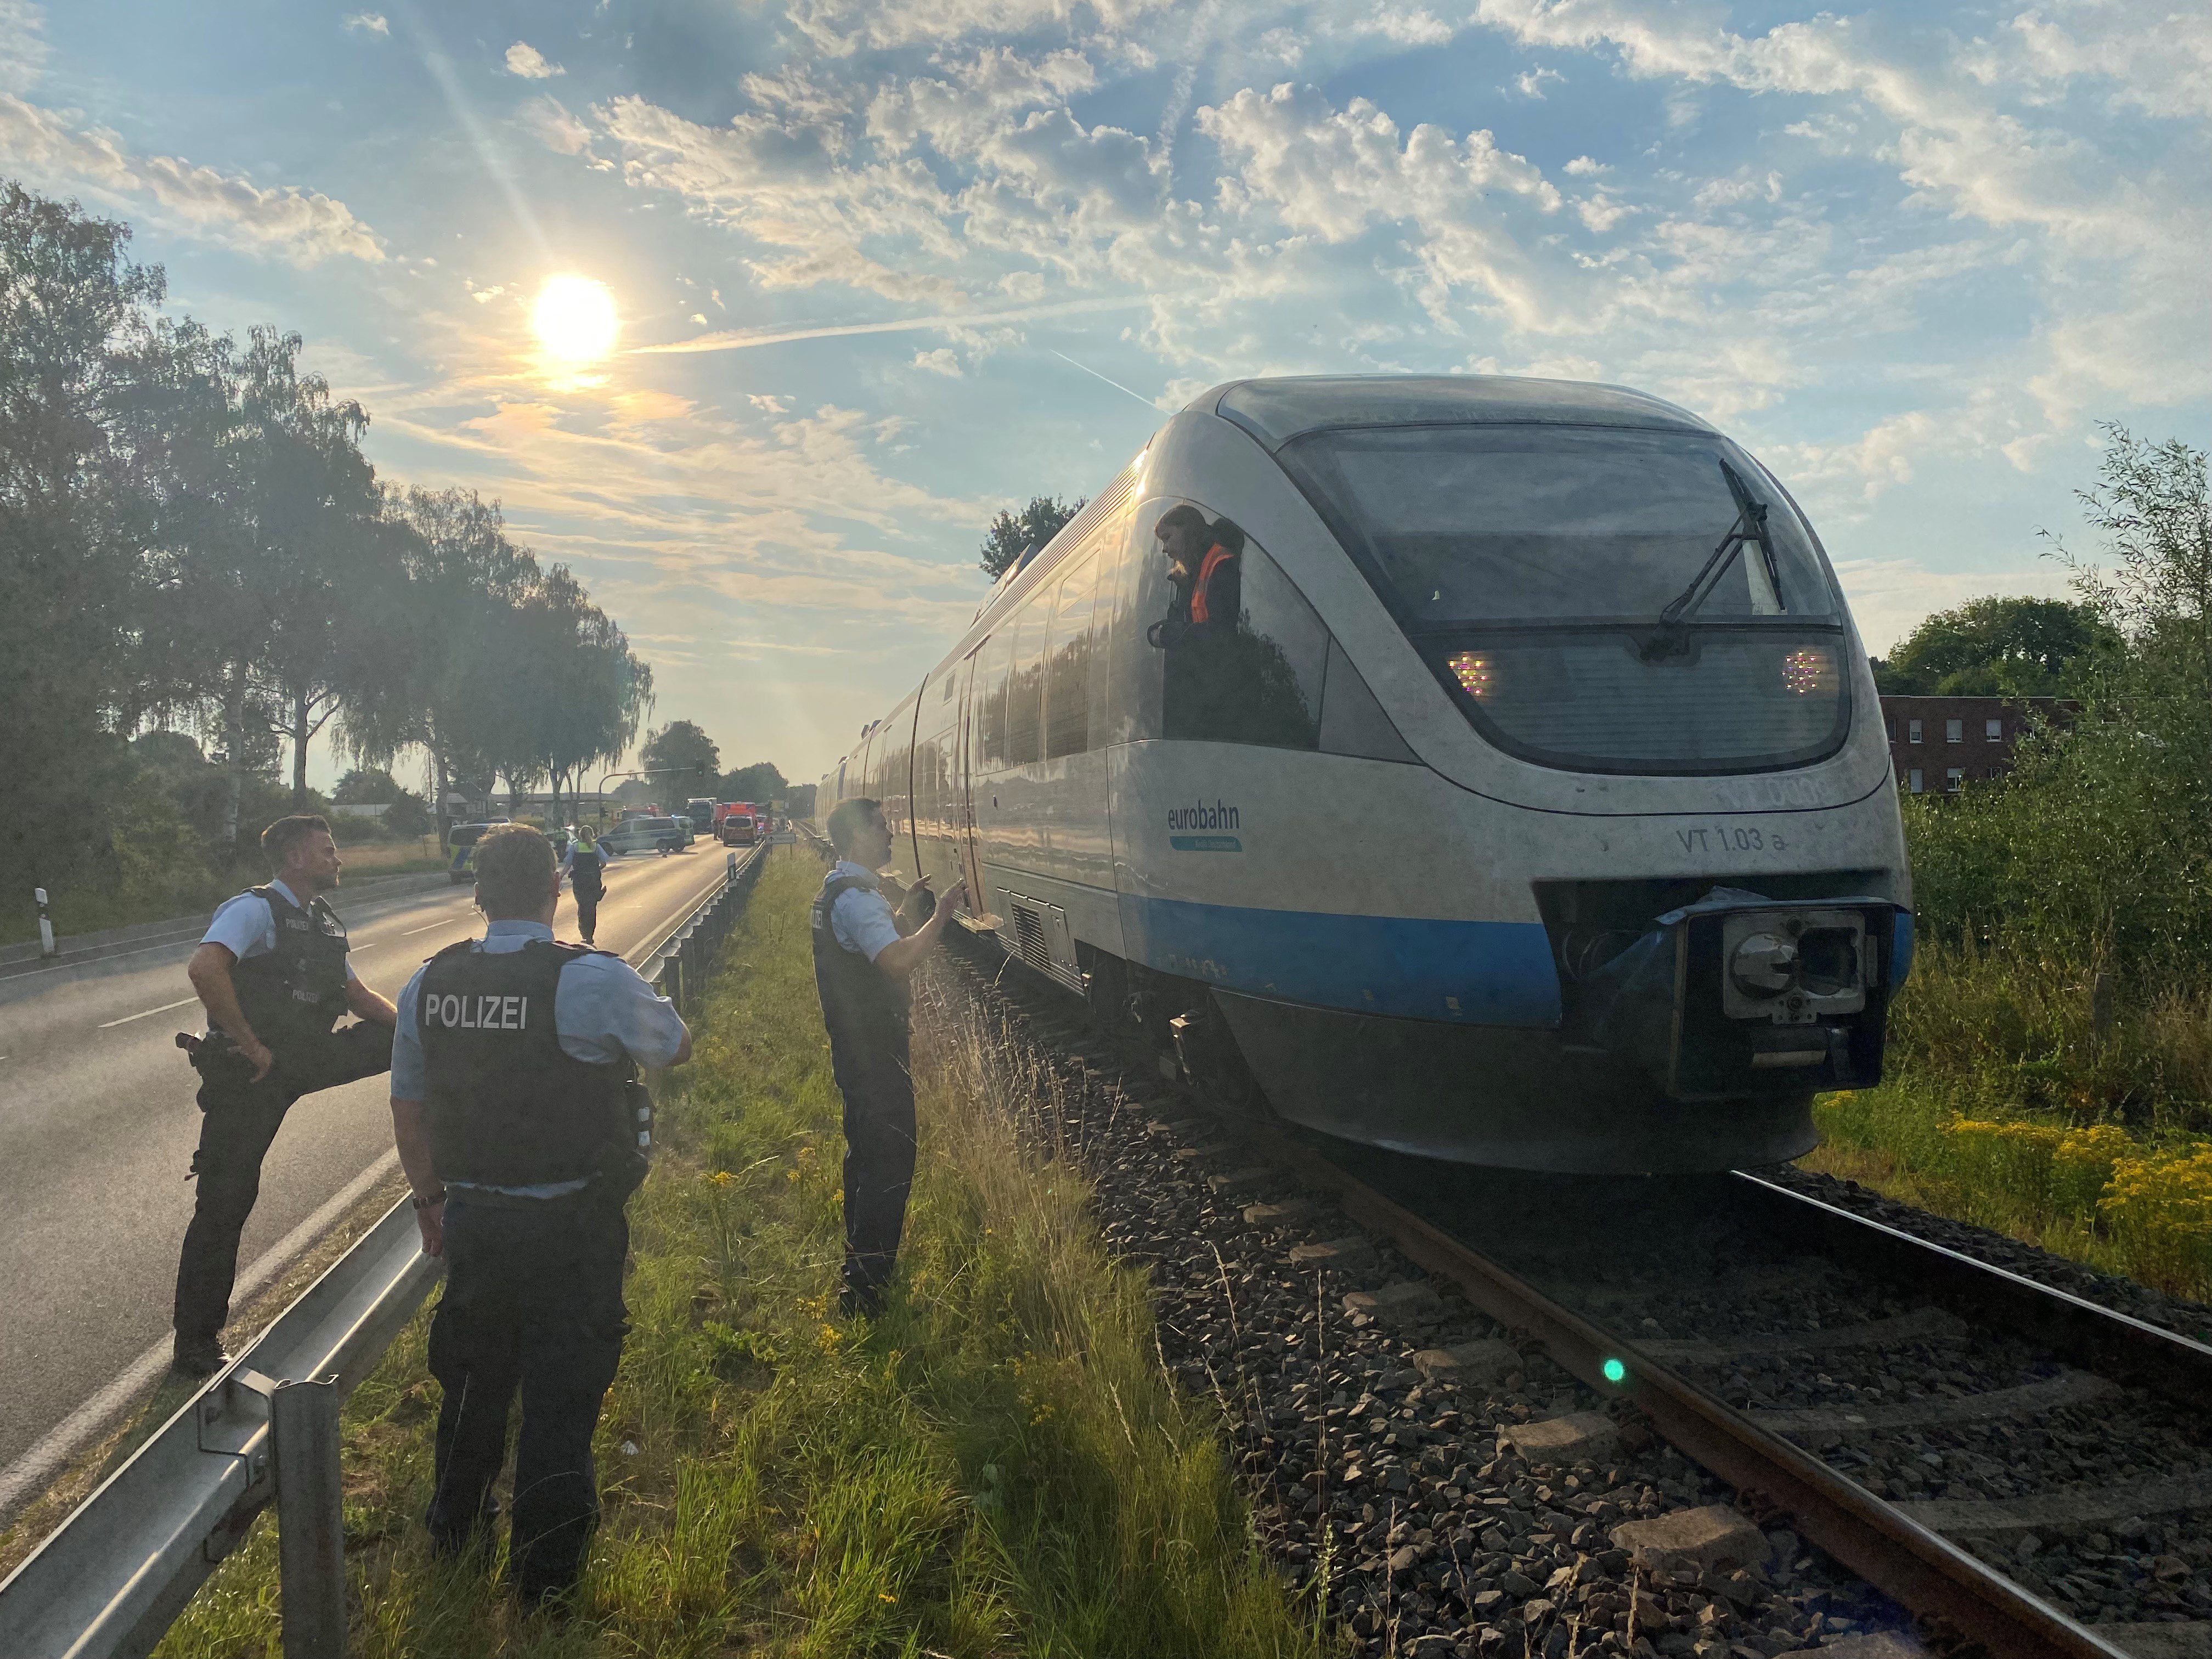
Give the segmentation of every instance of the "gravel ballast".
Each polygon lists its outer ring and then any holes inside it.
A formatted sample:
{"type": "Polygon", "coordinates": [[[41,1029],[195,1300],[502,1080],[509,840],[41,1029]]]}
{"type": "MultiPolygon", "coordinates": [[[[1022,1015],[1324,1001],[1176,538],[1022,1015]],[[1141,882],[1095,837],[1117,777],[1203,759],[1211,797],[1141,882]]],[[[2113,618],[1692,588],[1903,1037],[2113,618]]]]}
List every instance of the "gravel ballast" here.
{"type": "Polygon", "coordinates": [[[926,991],[945,1018],[975,1018],[1028,1083],[1012,1095],[1035,1100],[1026,1132],[1079,1159],[1094,1181],[1100,1226],[1117,1252],[1151,1268],[1164,1360],[1184,1387],[1219,1401],[1260,1533],[1289,1582],[1321,1599],[1360,1655],[1634,1655],[1763,1659],[1875,1631],[1911,1640],[1908,1615],[1834,1562],[1759,1516],[1629,1414],[1620,1417],[1540,1354],[1520,1354],[1505,1332],[1326,1202],[1301,1194],[1224,1121],[1199,1112],[1058,1012],[1035,1012],[956,963],[926,991]],[[1584,1420],[1513,1443],[1528,1426],[1565,1417],[1584,1420]]]}

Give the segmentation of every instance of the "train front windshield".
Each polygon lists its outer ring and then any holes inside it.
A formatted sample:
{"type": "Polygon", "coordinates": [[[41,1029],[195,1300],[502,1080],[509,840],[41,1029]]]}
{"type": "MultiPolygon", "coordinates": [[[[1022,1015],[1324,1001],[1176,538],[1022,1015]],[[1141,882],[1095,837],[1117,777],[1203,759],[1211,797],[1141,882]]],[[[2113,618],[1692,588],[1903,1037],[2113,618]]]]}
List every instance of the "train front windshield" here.
{"type": "Polygon", "coordinates": [[[1841,603],[1802,522],[1758,467],[1727,441],[1702,434],[1549,425],[1401,427],[1318,431],[1286,446],[1279,457],[1369,577],[1479,730],[1502,749],[1541,764],[1613,773],[1692,774],[1763,770],[1808,763],[1834,751],[1849,729],[1849,685],[1841,603]]]}

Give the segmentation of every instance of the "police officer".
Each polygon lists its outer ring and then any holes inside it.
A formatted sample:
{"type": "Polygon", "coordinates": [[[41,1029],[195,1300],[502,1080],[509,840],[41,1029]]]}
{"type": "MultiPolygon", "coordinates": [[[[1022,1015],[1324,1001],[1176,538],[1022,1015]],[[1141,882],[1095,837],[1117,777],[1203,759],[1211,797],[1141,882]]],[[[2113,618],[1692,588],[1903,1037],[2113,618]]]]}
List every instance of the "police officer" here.
{"type": "Polygon", "coordinates": [[[476,849],[477,904],[488,921],[483,937],[444,949],[413,976],[400,998],[392,1078],[393,1128],[427,1254],[445,1255],[448,1274],[428,1338],[428,1367],[443,1390],[435,1438],[435,1485],[427,1518],[434,1553],[455,1555],[484,1537],[497,1510],[489,1492],[503,1463],[510,1403],[521,1395],[508,1572],[526,1606],[538,1607],[575,1583],[599,1511],[591,1455],[592,1436],[628,1329],[622,1282],[628,1239],[623,1204],[645,1173],[636,1131],[643,1094],[635,1071],[687,1060],[690,1036],[673,1008],[617,956],[554,941],[560,875],[551,843],[536,829],[509,824],[488,830],[476,849]]]}
{"type": "Polygon", "coordinates": [[[588,823],[580,826],[562,860],[562,872],[568,877],[575,902],[579,933],[586,946],[594,943],[598,908],[605,891],[605,859],[599,844],[596,829],[588,823]]]}
{"type": "Polygon", "coordinates": [[[811,910],[811,942],[817,992],[831,1045],[833,1073],[844,1101],[843,1188],[847,1243],[840,1306],[845,1313],[876,1314],[895,1265],[916,1157],[915,1108],[908,1062],[908,1000],[906,981],[936,942],[954,908],[966,899],[963,883],[938,902],[923,878],[896,915],[882,891],[878,871],[890,860],[892,842],[878,801],[857,798],[840,803],[830,814],[826,830],[838,856],[811,910]]]}
{"type": "Polygon", "coordinates": [[[361,982],[349,963],[346,928],[321,894],[338,885],[343,864],[326,821],[318,815],[280,818],[262,832],[260,846],[276,872],[270,882],[242,893],[220,906],[186,969],[210,1021],[204,1037],[179,1036],[202,1079],[197,1099],[204,1117],[191,1169],[198,1179],[194,1212],[183,1240],[173,1306],[173,1370],[189,1378],[206,1376],[227,1363],[219,1336],[228,1317],[240,1235],[258,1197],[262,1162],[288,1109],[301,1095],[383,1073],[390,1065],[394,1005],[361,982]],[[359,1022],[334,1031],[336,1021],[349,1010],[359,1022]]]}

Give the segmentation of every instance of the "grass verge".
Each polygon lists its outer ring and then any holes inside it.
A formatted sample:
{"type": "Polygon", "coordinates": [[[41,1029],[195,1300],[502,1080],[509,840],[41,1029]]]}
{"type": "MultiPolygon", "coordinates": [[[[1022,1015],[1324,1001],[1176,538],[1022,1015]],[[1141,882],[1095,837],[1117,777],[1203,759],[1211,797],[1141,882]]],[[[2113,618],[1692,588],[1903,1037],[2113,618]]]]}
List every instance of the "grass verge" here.
{"type": "MultiPolygon", "coordinates": [[[[256,858],[227,869],[167,875],[157,879],[106,885],[66,886],[52,889],[49,909],[57,933],[67,938],[145,923],[208,914],[225,899],[269,878],[267,866],[256,858]]],[[[345,872],[351,880],[444,869],[447,860],[437,852],[435,836],[402,841],[343,844],[340,849],[345,872]]],[[[0,921],[0,946],[38,938],[36,907],[12,901],[0,921]]]]}
{"type": "MultiPolygon", "coordinates": [[[[432,1564],[418,1519],[428,1493],[434,1388],[424,1376],[422,1320],[417,1320],[346,1412],[347,1543],[357,1654],[590,1656],[1316,1656],[1332,1650],[1312,1611],[1282,1588],[1251,1539],[1212,1407],[1179,1398],[1162,1373],[1142,1276],[1114,1265],[1085,1212],[1086,1186],[1073,1169],[1018,1142],[1015,1113],[970,1030],[938,1034],[922,1070],[923,1146],[906,1249],[906,1287],[882,1321],[860,1330],[827,1318],[841,1248],[837,1105],[812,988],[805,914],[820,866],[798,850],[775,856],[729,945],[698,1034],[697,1057],[663,1101],[664,1152],[633,1205],[632,1335],[597,1439],[605,1511],[579,1616],[568,1623],[517,1617],[483,1569],[432,1564]]],[[[170,1659],[276,1654],[278,1640],[275,1531],[265,1521],[188,1608],[158,1651],[170,1659]]]]}
{"type": "Polygon", "coordinates": [[[2032,954],[1923,947],[1893,1016],[1888,1079],[1881,1088],[1827,1096],[1815,1108],[1826,1145],[1803,1165],[1850,1177],[1898,1199],[1996,1230],[2180,1296],[2212,1300],[2212,1142],[2201,1138],[2212,1126],[2212,1008],[2205,998],[2169,987],[2133,1001],[2106,990],[2102,1010],[2094,975],[2032,954]]]}

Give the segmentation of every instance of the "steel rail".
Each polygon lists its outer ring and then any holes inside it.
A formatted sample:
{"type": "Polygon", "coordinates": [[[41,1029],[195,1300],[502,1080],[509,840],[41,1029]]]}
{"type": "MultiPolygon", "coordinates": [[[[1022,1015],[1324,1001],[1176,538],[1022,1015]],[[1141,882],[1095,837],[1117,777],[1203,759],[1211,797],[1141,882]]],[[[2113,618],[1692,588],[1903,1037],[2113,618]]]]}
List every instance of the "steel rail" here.
{"type": "Polygon", "coordinates": [[[2212,1346],[1750,1174],[1736,1170],[1733,1177],[1755,1219],[1771,1231],[1799,1243],[1813,1242],[1894,1282],[1948,1304],[1978,1324],[1996,1322],[2100,1375],[2146,1389],[2184,1406],[2212,1413],[2212,1346]]]}
{"type": "MultiPolygon", "coordinates": [[[[437,1280],[443,1264],[422,1255],[411,1205],[403,1197],[225,1368],[148,1437],[0,1585],[0,1659],[143,1659],[160,1640],[201,1583],[246,1536],[253,1519],[274,1500],[279,1508],[285,1659],[343,1659],[345,1632],[337,1460],[337,1403],[372,1371],[437,1280]]],[[[708,954],[720,944],[761,867],[757,852],[740,861],[732,856],[724,880],[699,896],[657,942],[631,952],[640,973],[684,1004],[696,999],[708,954]]]]}
{"type": "Polygon", "coordinates": [[[1288,1164],[1306,1185],[1331,1193],[1351,1218],[1386,1235],[1414,1263],[1456,1284],[1474,1304],[1500,1323],[1531,1336],[1552,1359],[1604,1396],[1624,1399],[1644,1414],[1662,1437],[1738,1490],[1753,1509],[1787,1515],[1794,1528],[1908,1609],[1936,1619],[2008,1659],[2129,1659],[2123,1651],[1793,1443],[1756,1425],[1719,1399],[1553,1300],[1506,1269],[1313,1151],[1285,1138],[1268,1144],[1267,1155],[1288,1164]],[[1618,1382],[1605,1372],[1608,1359],[1626,1368],[1618,1382]]]}

